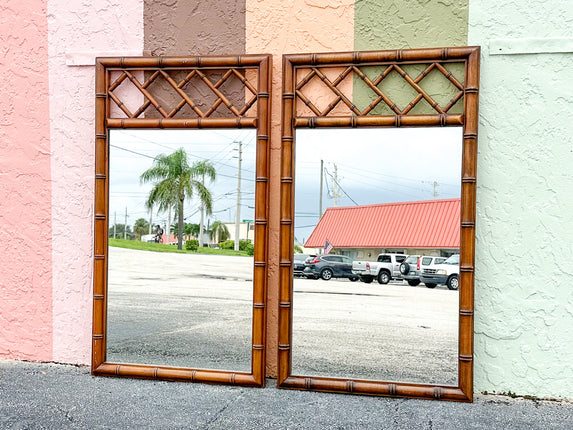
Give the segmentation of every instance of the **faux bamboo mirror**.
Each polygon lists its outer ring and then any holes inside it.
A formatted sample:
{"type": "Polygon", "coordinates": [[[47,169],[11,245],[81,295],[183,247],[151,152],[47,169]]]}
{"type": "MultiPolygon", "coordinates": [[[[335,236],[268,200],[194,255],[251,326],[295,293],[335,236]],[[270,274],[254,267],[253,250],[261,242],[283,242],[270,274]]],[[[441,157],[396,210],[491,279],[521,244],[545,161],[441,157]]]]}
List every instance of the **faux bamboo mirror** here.
{"type": "Polygon", "coordinates": [[[270,56],[246,56],[237,57],[101,58],[96,63],[96,174],[93,341],[92,374],[259,386],[264,384],[265,352],[266,255],[270,56]]]}
{"type": "Polygon", "coordinates": [[[281,272],[279,330],[279,387],[284,388],[471,401],[473,386],[473,284],[479,47],[298,55],[286,56],[283,63],[283,116],[281,192],[281,272]]]}

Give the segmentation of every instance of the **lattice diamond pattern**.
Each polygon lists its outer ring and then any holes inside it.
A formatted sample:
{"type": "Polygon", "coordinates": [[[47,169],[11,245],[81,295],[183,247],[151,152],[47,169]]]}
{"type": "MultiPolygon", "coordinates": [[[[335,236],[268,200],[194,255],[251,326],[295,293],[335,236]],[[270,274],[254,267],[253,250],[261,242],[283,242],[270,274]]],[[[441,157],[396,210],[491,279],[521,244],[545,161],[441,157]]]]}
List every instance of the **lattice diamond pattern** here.
{"type": "Polygon", "coordinates": [[[346,106],[355,116],[365,116],[374,114],[374,110],[381,104],[385,105],[393,115],[408,115],[421,101],[430,106],[434,114],[445,115],[464,96],[464,86],[446,67],[447,63],[434,62],[426,65],[424,69],[415,76],[411,76],[406,69],[397,63],[386,65],[383,69],[374,79],[370,77],[359,67],[352,65],[345,67],[336,78],[328,77],[324,70],[318,67],[309,67],[306,74],[301,74],[296,84],[296,95],[298,100],[306,105],[311,112],[317,117],[327,117],[340,103],[346,106]],[[405,107],[401,108],[393,101],[389,94],[381,89],[382,83],[391,74],[400,76],[407,85],[413,89],[416,95],[405,107]],[[370,105],[361,110],[353,103],[351,96],[344,93],[338,85],[350,76],[358,77],[371,92],[372,96],[370,105]],[[440,103],[430,95],[431,91],[424,89],[423,81],[431,72],[435,74],[437,70],[443,76],[445,81],[449,83],[450,89],[454,95],[445,105],[440,103]],[[330,90],[336,98],[326,107],[318,108],[319,103],[311,98],[317,94],[310,91],[305,91],[305,86],[317,78],[320,79],[326,88],[330,90]]]}
{"type": "Polygon", "coordinates": [[[138,118],[151,107],[164,118],[173,118],[184,108],[190,109],[197,118],[210,118],[217,110],[223,107],[227,116],[244,117],[255,104],[257,100],[257,87],[255,82],[247,78],[246,69],[230,68],[226,70],[215,69],[209,70],[196,68],[187,70],[183,77],[179,77],[165,69],[145,70],[145,80],[141,79],[139,71],[129,70],[122,70],[119,75],[110,85],[108,89],[108,96],[121,110],[127,118],[138,118]],[[132,93],[135,88],[143,98],[144,102],[134,110],[130,110],[122,99],[122,94],[132,93]],[[242,87],[244,102],[241,106],[235,106],[232,102],[225,86],[230,86],[231,84],[242,87]],[[221,76],[217,79],[212,79],[216,74],[221,76]],[[126,85],[132,87],[126,90],[126,85]],[[123,91],[118,91],[121,85],[123,91]],[[168,99],[168,105],[164,104],[168,99]],[[202,109],[200,106],[208,106],[202,109]]]}

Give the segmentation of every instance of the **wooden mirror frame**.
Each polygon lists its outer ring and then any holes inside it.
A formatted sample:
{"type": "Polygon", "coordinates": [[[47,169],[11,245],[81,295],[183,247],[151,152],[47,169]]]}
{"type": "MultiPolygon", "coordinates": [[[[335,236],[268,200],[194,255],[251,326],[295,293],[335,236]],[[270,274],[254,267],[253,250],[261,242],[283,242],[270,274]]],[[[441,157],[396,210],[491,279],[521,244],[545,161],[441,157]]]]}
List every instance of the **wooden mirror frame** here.
{"type": "Polygon", "coordinates": [[[97,375],[213,383],[263,387],[265,380],[265,339],[267,272],[268,200],[271,62],[271,55],[243,55],[239,56],[199,57],[144,57],[100,58],[96,60],[95,105],[96,111],[95,166],[94,251],[93,305],[92,374],[97,375]],[[147,129],[256,128],[255,242],[254,249],[251,373],[150,365],[106,363],[107,283],[108,257],[109,180],[109,129],[147,129]],[[216,100],[208,111],[201,111],[193,99],[201,95],[190,95],[182,90],[193,77],[201,80],[202,88],[210,90],[210,96],[216,100]],[[149,86],[158,77],[169,91],[174,91],[179,105],[161,107],[159,98],[152,94],[149,86]],[[245,94],[245,106],[236,108],[224,94],[225,82],[230,77],[236,82],[242,83],[245,94]],[[114,92],[124,82],[145,102],[133,114],[114,92]],[[204,72],[218,71],[222,76],[217,83],[211,82],[204,72]],[[187,77],[180,82],[176,82],[169,76],[170,72],[183,72],[187,77]],[[112,103],[124,112],[120,118],[112,117],[112,103]],[[219,106],[228,110],[223,118],[212,115],[219,106]],[[148,107],[156,118],[140,118],[148,107]],[[112,82],[112,72],[119,73],[120,77],[112,82]],[[137,79],[146,73],[145,83],[137,79]],[[188,113],[182,115],[184,106],[188,113]],[[256,79],[256,86],[250,82],[256,79]]]}
{"type": "Polygon", "coordinates": [[[445,48],[314,54],[296,54],[283,56],[281,205],[278,379],[276,385],[280,388],[419,398],[428,398],[471,402],[473,398],[473,361],[474,283],[477,142],[480,47],[445,48]],[[299,128],[338,127],[424,127],[463,126],[462,166],[461,179],[459,323],[458,354],[458,387],[450,386],[343,378],[292,375],[293,261],[294,231],[294,154],[295,130],[299,128]],[[345,73],[356,73],[377,95],[376,100],[363,111],[359,110],[337,85],[344,79],[342,74],[333,82],[320,69],[329,67],[346,68],[345,73]],[[413,101],[401,111],[378,87],[378,83],[392,70],[396,71],[418,92],[413,101]],[[437,68],[457,89],[457,94],[445,108],[440,107],[418,84],[433,68],[437,68]],[[319,77],[335,96],[334,100],[322,113],[300,89],[315,76],[319,77]],[[458,82],[444,67],[448,63],[465,63],[465,78],[463,83],[458,82]],[[387,68],[374,83],[357,69],[366,66],[381,66],[387,68]],[[436,111],[427,115],[407,114],[422,98],[436,111]],[[411,64],[431,65],[416,78],[410,77],[400,66],[411,64]],[[345,103],[352,114],[344,116],[328,115],[339,102],[345,103]],[[369,115],[376,105],[382,102],[394,112],[390,115],[369,115]],[[463,110],[462,114],[449,114],[449,109],[463,96],[463,110]],[[309,116],[297,116],[297,102],[306,104],[309,116]],[[298,80],[297,72],[309,70],[303,79],[298,80]]]}

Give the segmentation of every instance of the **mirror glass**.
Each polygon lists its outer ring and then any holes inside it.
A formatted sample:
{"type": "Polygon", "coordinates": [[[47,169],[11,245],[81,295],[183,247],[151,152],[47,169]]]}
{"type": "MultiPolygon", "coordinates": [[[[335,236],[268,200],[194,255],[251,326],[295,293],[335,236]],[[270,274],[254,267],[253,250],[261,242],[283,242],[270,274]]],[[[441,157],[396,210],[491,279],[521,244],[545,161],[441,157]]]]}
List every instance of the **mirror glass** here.
{"type": "Polygon", "coordinates": [[[453,255],[447,270],[450,275],[460,268],[454,261],[459,252],[459,219],[461,178],[462,127],[442,128],[302,129],[296,129],[295,170],[295,236],[292,351],[292,374],[457,386],[458,364],[458,293],[456,284],[447,285],[421,282],[417,270],[433,269],[435,274],[444,269],[434,265],[453,255]],[[400,272],[400,264],[409,255],[410,279],[400,272]],[[378,277],[385,267],[391,271],[390,280],[378,277]]]}
{"type": "Polygon", "coordinates": [[[256,130],[174,130],[114,130],[110,130],[109,193],[109,254],[107,293],[107,362],[140,364],[237,371],[251,371],[252,329],[254,212],[256,130]],[[179,227],[180,213],[183,226],[179,250],[179,227]],[[237,235],[239,239],[239,251],[234,250],[237,235]]]}

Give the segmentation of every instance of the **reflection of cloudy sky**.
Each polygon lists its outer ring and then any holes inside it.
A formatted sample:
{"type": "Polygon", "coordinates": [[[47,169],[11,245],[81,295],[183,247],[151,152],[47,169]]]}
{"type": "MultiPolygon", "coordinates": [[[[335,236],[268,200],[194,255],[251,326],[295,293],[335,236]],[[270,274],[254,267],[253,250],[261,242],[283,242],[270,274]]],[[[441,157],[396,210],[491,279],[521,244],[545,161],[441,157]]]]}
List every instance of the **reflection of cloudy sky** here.
{"type": "MultiPolygon", "coordinates": [[[[339,187],[338,206],[346,206],[432,199],[436,180],[438,198],[456,198],[460,196],[460,180],[462,127],[448,128],[330,129],[296,130],[296,201],[295,236],[299,241],[308,238],[318,220],[320,177],[320,159],[324,161],[325,172],[323,186],[323,210],[334,205],[334,168],[336,164],[339,187]]],[[[110,225],[117,215],[117,223],[124,223],[126,207],[128,214],[128,224],[132,226],[137,218],[150,219],[144,204],[152,185],[138,183],[141,173],[152,166],[153,158],[159,154],[169,154],[182,146],[187,150],[189,163],[207,159],[214,164],[218,176],[214,184],[208,184],[215,200],[211,221],[235,222],[238,163],[238,141],[242,141],[243,155],[242,166],[241,219],[254,219],[255,155],[255,131],[242,129],[224,130],[155,130],[110,130],[110,225]]],[[[199,216],[197,198],[185,202],[185,222],[199,223],[199,216]]],[[[165,222],[167,214],[154,211],[153,222],[165,222]]]]}
{"type": "MultiPolygon", "coordinates": [[[[128,216],[128,224],[132,226],[139,217],[149,220],[149,213],[145,207],[145,202],[152,184],[140,184],[139,176],[152,165],[154,157],[162,153],[167,155],[182,147],[187,151],[189,165],[196,161],[209,160],[215,167],[217,174],[216,182],[207,185],[212,193],[214,202],[212,219],[226,222],[235,221],[237,191],[238,155],[238,141],[242,141],[241,219],[253,219],[254,210],[255,158],[256,135],[254,130],[235,129],[230,130],[110,130],[110,225],[114,224],[114,217],[117,216],[117,223],[124,223],[126,208],[128,216]]],[[[185,202],[184,214],[187,222],[199,223],[198,201],[195,197],[185,202]]],[[[153,223],[165,222],[168,214],[153,212],[153,223]]]]}
{"type": "Polygon", "coordinates": [[[437,199],[460,198],[460,193],[462,130],[461,126],[444,128],[330,129],[296,130],[296,178],[295,237],[301,242],[309,237],[318,220],[320,183],[320,160],[324,161],[325,172],[323,182],[323,210],[334,205],[334,171],[336,166],[339,188],[338,206],[348,206],[434,199],[434,182],[437,182],[437,199]]]}

